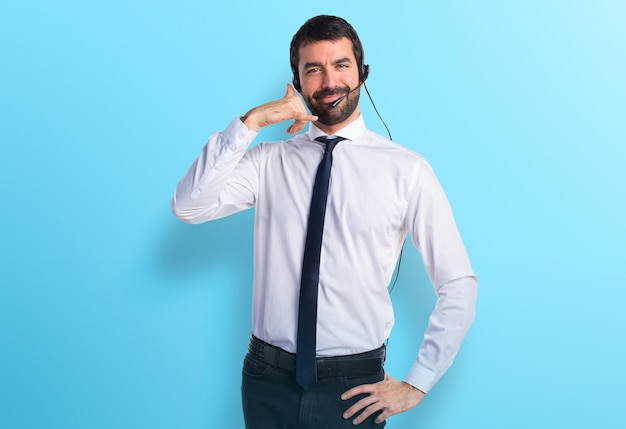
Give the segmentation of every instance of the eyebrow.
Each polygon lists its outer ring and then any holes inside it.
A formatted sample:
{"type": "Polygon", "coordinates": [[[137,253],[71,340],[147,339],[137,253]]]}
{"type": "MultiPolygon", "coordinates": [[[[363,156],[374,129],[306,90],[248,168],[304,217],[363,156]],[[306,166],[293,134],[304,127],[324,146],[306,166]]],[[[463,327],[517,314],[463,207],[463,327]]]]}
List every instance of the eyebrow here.
{"type": "MultiPolygon", "coordinates": [[[[303,69],[307,69],[313,67],[322,67],[323,65],[322,63],[316,62],[308,62],[304,64],[303,69]]],[[[352,63],[349,57],[344,57],[333,61],[332,65],[336,65],[342,63],[352,63]]]]}

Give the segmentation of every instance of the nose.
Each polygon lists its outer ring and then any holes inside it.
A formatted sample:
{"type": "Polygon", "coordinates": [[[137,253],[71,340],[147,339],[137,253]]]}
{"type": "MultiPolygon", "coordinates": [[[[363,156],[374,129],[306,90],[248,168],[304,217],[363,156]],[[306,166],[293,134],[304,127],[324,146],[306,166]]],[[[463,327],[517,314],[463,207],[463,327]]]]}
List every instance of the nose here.
{"type": "Polygon", "coordinates": [[[334,70],[330,69],[325,71],[323,81],[323,87],[327,89],[330,89],[335,88],[337,80],[337,76],[334,70]]]}

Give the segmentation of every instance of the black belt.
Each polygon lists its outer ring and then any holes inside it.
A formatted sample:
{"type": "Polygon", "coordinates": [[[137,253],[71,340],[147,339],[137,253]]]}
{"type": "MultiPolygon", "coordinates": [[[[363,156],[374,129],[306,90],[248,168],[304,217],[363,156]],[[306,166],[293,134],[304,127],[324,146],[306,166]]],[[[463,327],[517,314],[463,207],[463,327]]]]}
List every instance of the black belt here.
{"type": "MultiPolygon", "coordinates": [[[[370,375],[378,373],[383,366],[385,359],[385,345],[375,350],[363,353],[351,355],[332,357],[325,357],[317,358],[317,368],[318,378],[345,376],[349,377],[370,375]]],[[[295,373],[295,354],[287,352],[279,347],[274,346],[259,339],[251,335],[248,351],[248,356],[291,373],[295,373]]]]}

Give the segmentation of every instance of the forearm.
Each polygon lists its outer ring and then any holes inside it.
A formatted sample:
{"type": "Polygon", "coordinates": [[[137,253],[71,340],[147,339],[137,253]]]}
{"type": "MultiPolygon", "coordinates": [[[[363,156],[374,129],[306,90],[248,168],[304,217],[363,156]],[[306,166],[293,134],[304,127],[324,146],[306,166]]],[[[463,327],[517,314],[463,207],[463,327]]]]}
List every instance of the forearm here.
{"type": "MultiPolygon", "coordinates": [[[[247,148],[257,134],[255,131],[249,131],[237,117],[223,132],[213,134],[209,139],[198,157],[178,184],[171,202],[171,209],[175,216],[188,223],[198,223],[215,218],[226,186],[233,172],[244,155],[247,148]]],[[[243,206],[247,203],[242,201],[243,206]]]]}
{"type": "Polygon", "coordinates": [[[439,287],[437,291],[438,298],[435,308],[430,317],[428,325],[416,360],[404,381],[424,392],[428,392],[451,365],[474,318],[477,295],[477,277],[469,276],[451,281],[439,287]]]}

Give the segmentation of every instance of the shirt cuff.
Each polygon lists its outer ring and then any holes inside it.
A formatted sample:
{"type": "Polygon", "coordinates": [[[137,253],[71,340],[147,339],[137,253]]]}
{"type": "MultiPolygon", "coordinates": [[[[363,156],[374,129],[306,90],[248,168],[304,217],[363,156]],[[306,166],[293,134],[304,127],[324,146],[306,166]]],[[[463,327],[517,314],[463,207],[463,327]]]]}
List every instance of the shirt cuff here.
{"type": "Polygon", "coordinates": [[[420,390],[425,393],[428,393],[440,378],[441,376],[430,370],[424,367],[417,362],[415,362],[409,372],[405,379],[405,382],[420,390]]]}
{"type": "Polygon", "coordinates": [[[249,130],[241,120],[240,115],[231,121],[231,122],[222,133],[226,140],[233,150],[239,149],[243,146],[246,147],[255,139],[259,132],[249,130]]]}

